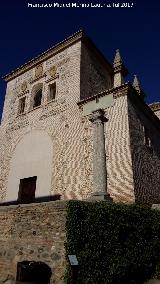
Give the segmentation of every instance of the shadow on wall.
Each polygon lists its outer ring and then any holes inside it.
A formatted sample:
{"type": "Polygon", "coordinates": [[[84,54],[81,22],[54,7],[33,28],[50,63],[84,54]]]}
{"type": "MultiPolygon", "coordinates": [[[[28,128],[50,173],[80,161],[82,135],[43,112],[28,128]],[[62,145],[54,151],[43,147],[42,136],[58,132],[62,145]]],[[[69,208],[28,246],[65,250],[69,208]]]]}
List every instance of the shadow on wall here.
{"type": "MultiPolygon", "coordinates": [[[[39,197],[36,197],[33,203],[40,203],[52,201],[56,201],[61,199],[61,195],[59,194],[55,194],[55,195],[39,197]]],[[[17,201],[19,200],[12,200],[14,201],[4,202],[0,203],[0,206],[5,206],[14,205],[23,204],[27,204],[31,202],[28,202],[24,203],[17,201]]]]}

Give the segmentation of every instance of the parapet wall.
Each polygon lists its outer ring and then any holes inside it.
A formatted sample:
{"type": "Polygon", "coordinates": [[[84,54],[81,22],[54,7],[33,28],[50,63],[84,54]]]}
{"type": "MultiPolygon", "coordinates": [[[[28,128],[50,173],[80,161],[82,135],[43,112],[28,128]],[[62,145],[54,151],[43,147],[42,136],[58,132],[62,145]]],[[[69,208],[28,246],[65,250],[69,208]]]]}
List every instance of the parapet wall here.
{"type": "Polygon", "coordinates": [[[0,280],[0,284],[5,283],[10,283],[5,280],[6,278],[16,280],[17,268],[17,263],[25,260],[32,261],[41,261],[47,264],[51,268],[52,272],[51,284],[58,284],[63,283],[63,278],[65,267],[65,253],[64,249],[65,233],[66,203],[63,201],[52,201],[47,203],[31,204],[22,205],[2,206],[0,208],[0,280]]]}

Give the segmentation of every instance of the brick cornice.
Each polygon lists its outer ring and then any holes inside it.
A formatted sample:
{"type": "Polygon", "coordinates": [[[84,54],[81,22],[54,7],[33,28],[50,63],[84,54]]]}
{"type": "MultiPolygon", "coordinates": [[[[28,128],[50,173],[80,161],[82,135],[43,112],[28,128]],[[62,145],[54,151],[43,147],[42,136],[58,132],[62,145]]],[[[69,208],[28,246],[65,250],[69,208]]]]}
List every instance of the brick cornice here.
{"type": "Polygon", "coordinates": [[[6,82],[7,82],[13,79],[23,73],[34,67],[39,64],[48,59],[54,55],[60,52],[71,45],[72,45],[78,41],[84,36],[84,32],[82,31],[80,31],[76,33],[62,41],[49,49],[43,53],[34,58],[21,66],[15,70],[12,71],[8,74],[2,77],[6,82]]]}
{"type": "Polygon", "coordinates": [[[35,82],[40,80],[41,79],[46,77],[46,74],[44,74],[38,77],[33,78],[30,80],[30,84],[36,83],[35,82]]]}
{"type": "Polygon", "coordinates": [[[107,65],[109,72],[112,73],[113,69],[112,65],[111,65],[103,55],[97,48],[95,45],[82,29],[81,30],[60,42],[43,53],[39,55],[31,60],[27,62],[18,68],[12,71],[6,75],[2,77],[2,78],[7,82],[13,79],[29,70],[39,64],[40,64],[51,57],[62,51],[72,45],[81,40],[82,42],[86,44],[86,46],[94,51],[96,57],[97,57],[106,65],[107,65]]]}
{"type": "Polygon", "coordinates": [[[95,100],[95,99],[106,95],[113,94],[113,98],[116,99],[119,97],[124,96],[128,96],[129,99],[134,102],[134,103],[137,107],[141,111],[149,118],[158,129],[160,132],[160,121],[158,118],[151,109],[145,102],[143,98],[144,97],[141,97],[135,89],[130,82],[128,82],[118,87],[109,89],[99,93],[91,97],[89,97],[85,99],[78,102],[78,106],[80,107],[90,101],[95,100]]]}
{"type": "Polygon", "coordinates": [[[151,111],[155,112],[160,110],[160,102],[156,102],[149,104],[149,107],[153,110],[151,111]]]}
{"type": "Polygon", "coordinates": [[[160,121],[158,117],[156,116],[152,110],[144,100],[143,97],[140,96],[133,86],[129,83],[129,88],[128,97],[131,101],[135,102],[134,103],[140,111],[142,111],[153,123],[158,130],[159,132],[160,130],[160,121]]]}
{"type": "Polygon", "coordinates": [[[118,87],[105,90],[101,92],[96,94],[93,96],[91,96],[79,101],[77,104],[80,106],[88,102],[96,99],[97,98],[102,97],[106,95],[108,95],[112,93],[114,98],[116,98],[122,96],[127,95],[128,91],[129,84],[127,83],[124,84],[118,87]]]}

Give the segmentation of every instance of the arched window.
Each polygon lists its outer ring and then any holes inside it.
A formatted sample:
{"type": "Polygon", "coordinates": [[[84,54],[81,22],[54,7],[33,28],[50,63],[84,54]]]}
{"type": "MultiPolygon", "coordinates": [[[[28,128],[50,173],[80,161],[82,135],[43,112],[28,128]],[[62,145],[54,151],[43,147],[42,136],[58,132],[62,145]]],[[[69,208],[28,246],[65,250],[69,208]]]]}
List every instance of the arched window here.
{"type": "Polygon", "coordinates": [[[21,98],[20,97],[19,101],[18,114],[20,114],[24,113],[25,108],[26,96],[25,96],[21,98]]]}
{"type": "Polygon", "coordinates": [[[41,105],[42,95],[42,89],[39,90],[35,93],[34,98],[33,108],[34,108],[41,105]]]}
{"type": "Polygon", "coordinates": [[[33,109],[41,105],[42,101],[42,96],[43,84],[41,83],[39,83],[34,86],[33,87],[31,97],[31,107],[29,108],[33,109]]]}
{"type": "Polygon", "coordinates": [[[49,92],[48,97],[48,101],[54,100],[56,96],[56,82],[55,82],[50,85],[49,86],[49,92]]]}

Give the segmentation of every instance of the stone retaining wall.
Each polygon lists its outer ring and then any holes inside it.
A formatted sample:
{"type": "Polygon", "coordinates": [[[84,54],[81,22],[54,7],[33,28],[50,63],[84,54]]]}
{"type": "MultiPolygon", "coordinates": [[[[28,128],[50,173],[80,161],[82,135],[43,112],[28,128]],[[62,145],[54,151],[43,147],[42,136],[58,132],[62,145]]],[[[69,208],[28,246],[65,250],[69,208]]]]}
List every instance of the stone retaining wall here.
{"type": "Polygon", "coordinates": [[[47,203],[7,206],[1,206],[0,211],[0,284],[4,283],[7,284],[15,283],[17,268],[17,263],[25,260],[32,261],[41,261],[47,264],[51,268],[52,272],[51,284],[58,284],[63,283],[63,278],[65,267],[65,253],[64,249],[65,233],[66,202],[62,201],[52,201],[47,203]]]}

